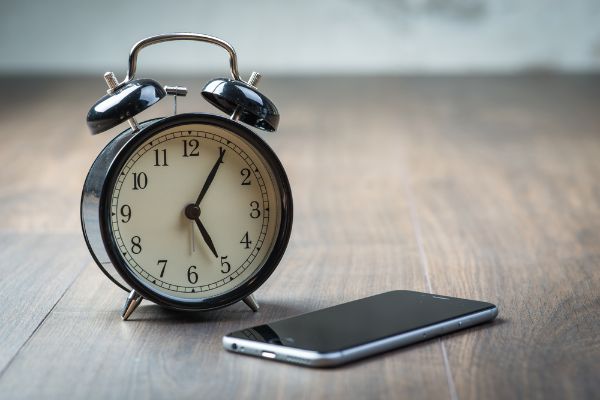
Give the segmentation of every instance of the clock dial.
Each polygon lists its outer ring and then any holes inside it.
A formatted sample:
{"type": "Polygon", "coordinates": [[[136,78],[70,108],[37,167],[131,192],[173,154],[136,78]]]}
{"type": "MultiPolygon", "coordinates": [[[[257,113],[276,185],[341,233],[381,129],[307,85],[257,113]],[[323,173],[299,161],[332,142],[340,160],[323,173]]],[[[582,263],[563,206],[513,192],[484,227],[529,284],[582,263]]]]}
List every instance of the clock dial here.
{"type": "Polygon", "coordinates": [[[280,195],[271,170],[259,152],[241,137],[223,128],[206,124],[187,124],[161,131],[142,143],[124,164],[113,187],[110,201],[111,235],[127,267],[140,282],[153,291],[182,301],[213,297],[232,290],[253,276],[264,264],[272,250],[278,232],[281,213],[279,201],[280,195]]]}

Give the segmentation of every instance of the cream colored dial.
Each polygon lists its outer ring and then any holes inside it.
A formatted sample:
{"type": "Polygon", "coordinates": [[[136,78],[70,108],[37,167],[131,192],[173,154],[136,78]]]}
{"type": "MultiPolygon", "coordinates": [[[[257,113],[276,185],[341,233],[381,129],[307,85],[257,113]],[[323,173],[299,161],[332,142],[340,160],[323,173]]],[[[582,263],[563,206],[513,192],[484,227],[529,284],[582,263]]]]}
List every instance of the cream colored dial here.
{"type": "Polygon", "coordinates": [[[138,280],[154,291],[177,299],[190,300],[216,296],[232,290],[248,279],[262,266],[272,250],[281,216],[278,203],[279,193],[271,171],[260,154],[241,137],[223,128],[202,124],[189,124],[171,128],[156,134],[141,145],[125,163],[115,183],[110,202],[112,236],[128,267],[138,280]],[[185,211],[191,207],[197,211],[196,218],[185,211]],[[204,193],[198,203],[199,196],[205,186],[204,193]]]}

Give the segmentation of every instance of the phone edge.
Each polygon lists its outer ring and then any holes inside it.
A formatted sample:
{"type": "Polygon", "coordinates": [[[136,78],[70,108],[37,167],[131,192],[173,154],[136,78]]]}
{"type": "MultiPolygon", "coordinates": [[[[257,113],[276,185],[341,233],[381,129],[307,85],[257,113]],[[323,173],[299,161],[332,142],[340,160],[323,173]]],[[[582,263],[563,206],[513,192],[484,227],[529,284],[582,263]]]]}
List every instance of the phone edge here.
{"type": "Polygon", "coordinates": [[[498,314],[498,306],[490,305],[493,307],[484,310],[397,335],[336,352],[321,353],[316,351],[295,348],[237,338],[226,335],[222,338],[223,347],[228,351],[257,357],[277,361],[312,367],[333,367],[392,350],[461,330],[493,320],[498,314]],[[266,357],[263,353],[271,353],[274,357],[266,357]]]}

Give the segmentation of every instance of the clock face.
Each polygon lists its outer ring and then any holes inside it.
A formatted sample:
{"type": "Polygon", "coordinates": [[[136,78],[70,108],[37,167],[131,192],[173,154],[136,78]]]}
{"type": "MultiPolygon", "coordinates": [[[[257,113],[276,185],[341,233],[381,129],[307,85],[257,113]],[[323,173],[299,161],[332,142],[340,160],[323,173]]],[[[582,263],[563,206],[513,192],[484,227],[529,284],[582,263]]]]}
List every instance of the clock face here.
{"type": "Polygon", "coordinates": [[[177,301],[192,302],[221,295],[234,289],[250,279],[262,268],[274,248],[282,216],[279,188],[276,183],[275,175],[259,151],[239,135],[218,126],[194,123],[172,127],[156,133],[136,148],[118,173],[110,198],[110,234],[121,259],[135,279],[153,292],[177,301]]]}

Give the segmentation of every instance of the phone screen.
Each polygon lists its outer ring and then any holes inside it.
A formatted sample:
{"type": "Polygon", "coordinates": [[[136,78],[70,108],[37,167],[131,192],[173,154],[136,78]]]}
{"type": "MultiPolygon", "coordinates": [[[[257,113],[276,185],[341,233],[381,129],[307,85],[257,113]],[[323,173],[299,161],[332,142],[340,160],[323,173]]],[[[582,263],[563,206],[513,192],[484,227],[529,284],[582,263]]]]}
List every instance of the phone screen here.
{"type": "Polygon", "coordinates": [[[489,303],[408,291],[392,291],[275,322],[231,333],[231,337],[326,353],[339,351],[449,320],[496,307],[489,303]]]}

